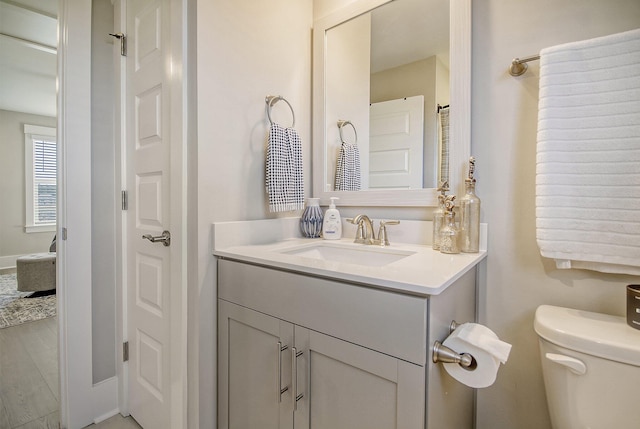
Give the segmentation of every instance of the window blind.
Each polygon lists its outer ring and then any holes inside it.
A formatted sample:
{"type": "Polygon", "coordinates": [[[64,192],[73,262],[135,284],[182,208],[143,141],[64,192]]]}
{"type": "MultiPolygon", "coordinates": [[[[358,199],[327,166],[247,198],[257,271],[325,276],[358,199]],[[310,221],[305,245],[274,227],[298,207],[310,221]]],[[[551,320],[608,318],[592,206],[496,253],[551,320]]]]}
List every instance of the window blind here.
{"type": "Polygon", "coordinates": [[[34,187],[33,191],[34,201],[34,224],[38,225],[56,223],[56,196],[57,192],[56,179],[56,142],[43,139],[34,139],[33,143],[34,165],[34,187]]]}

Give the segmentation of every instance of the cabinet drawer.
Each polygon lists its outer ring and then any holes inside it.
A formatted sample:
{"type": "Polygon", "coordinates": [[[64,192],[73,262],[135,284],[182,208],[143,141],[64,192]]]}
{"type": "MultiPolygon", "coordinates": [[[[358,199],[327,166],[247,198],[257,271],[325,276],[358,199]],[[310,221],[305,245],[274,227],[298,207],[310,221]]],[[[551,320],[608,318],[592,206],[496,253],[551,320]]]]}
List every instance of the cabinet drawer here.
{"type": "Polygon", "coordinates": [[[218,298],[223,299],[326,334],[420,365],[426,365],[427,299],[346,283],[232,261],[220,259],[218,263],[218,298]]]}

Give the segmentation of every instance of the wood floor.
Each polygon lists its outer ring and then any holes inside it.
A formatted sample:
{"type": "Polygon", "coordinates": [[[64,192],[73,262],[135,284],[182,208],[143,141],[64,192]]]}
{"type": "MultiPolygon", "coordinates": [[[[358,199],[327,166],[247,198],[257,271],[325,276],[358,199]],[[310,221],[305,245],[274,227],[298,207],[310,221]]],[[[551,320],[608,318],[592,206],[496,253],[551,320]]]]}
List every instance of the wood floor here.
{"type": "Polygon", "coordinates": [[[0,329],[0,428],[5,429],[58,428],[58,397],[57,333],[56,318],[49,318],[27,323],[12,327],[0,329]]]}
{"type": "MultiPolygon", "coordinates": [[[[58,410],[59,406],[58,397],[57,329],[56,318],[54,317],[6,328],[0,330],[0,429],[58,429],[59,425],[58,410]]],[[[127,418],[117,415],[97,425],[90,425],[90,429],[139,429],[140,427],[131,417],[127,418]]]]}

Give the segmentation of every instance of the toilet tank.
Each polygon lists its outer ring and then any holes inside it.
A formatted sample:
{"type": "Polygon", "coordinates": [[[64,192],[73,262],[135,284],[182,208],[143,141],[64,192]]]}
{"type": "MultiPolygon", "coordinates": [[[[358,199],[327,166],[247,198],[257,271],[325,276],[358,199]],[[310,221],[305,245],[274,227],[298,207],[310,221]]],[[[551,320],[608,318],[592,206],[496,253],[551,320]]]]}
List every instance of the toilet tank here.
{"type": "Polygon", "coordinates": [[[543,374],[548,405],[553,429],[581,429],[640,428],[640,331],[627,326],[625,318],[571,309],[544,305],[536,310],[534,326],[539,338],[543,374]]]}

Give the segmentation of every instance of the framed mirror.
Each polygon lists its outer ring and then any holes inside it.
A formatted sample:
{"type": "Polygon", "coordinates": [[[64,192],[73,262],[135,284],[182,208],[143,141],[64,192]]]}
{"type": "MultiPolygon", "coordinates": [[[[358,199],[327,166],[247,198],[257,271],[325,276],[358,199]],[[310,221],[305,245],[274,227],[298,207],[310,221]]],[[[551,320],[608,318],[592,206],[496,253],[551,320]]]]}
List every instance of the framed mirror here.
{"type": "Polygon", "coordinates": [[[463,184],[465,165],[470,153],[470,68],[471,0],[357,0],[314,23],[313,142],[313,194],[325,204],[330,196],[339,196],[341,206],[437,206],[436,186],[441,176],[448,176],[451,192],[460,194],[463,184]],[[438,107],[445,105],[449,117],[448,140],[443,148],[442,129],[438,107]],[[360,172],[353,172],[353,150],[359,156],[360,172]],[[403,141],[391,135],[399,128],[403,141]]]}

